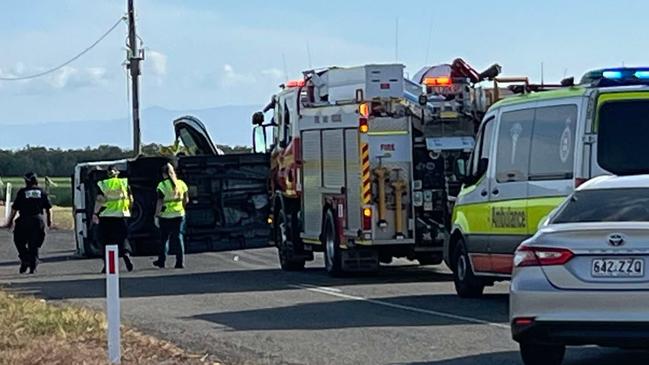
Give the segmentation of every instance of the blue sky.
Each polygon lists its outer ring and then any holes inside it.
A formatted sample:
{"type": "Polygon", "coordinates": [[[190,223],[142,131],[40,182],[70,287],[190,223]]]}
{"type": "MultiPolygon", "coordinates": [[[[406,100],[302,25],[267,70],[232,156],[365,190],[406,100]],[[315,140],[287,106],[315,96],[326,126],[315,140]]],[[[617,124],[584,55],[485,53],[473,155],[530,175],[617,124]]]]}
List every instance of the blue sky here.
{"type": "MultiPolygon", "coordinates": [[[[579,76],[587,69],[603,66],[649,64],[647,43],[649,2],[643,1],[431,1],[292,1],[136,0],[139,32],[148,51],[144,67],[142,94],[142,106],[160,106],[171,109],[186,110],[226,105],[261,104],[267,101],[279,83],[285,79],[284,60],[290,79],[311,66],[344,65],[395,61],[395,21],[399,22],[399,59],[413,75],[422,65],[449,62],[456,57],[462,57],[479,69],[498,61],[508,76],[527,75],[539,80],[540,62],[544,63],[546,81],[559,80],[565,74],[579,76]]],[[[28,82],[0,82],[0,124],[116,118],[128,114],[125,74],[122,66],[126,28],[124,24],[93,51],[67,68],[48,77],[28,82]]],[[[86,47],[124,13],[125,0],[31,0],[27,1],[4,1],[0,15],[0,76],[24,75],[56,65],[86,47]]],[[[248,128],[248,120],[241,122],[242,128],[248,128]]]]}

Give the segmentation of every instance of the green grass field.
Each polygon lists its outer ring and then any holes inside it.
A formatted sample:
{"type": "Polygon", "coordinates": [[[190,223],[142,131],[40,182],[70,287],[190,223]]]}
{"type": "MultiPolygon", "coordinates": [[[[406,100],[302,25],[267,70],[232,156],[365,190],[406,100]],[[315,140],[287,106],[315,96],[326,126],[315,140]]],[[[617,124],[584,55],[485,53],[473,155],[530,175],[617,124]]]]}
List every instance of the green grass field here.
{"type": "MultiPolygon", "coordinates": [[[[71,207],[73,203],[72,199],[71,180],[69,177],[58,177],[50,178],[54,184],[54,185],[48,187],[45,182],[45,177],[39,177],[39,185],[44,189],[49,190],[48,192],[53,205],[65,207],[71,207]]],[[[24,181],[22,177],[0,177],[1,181],[4,183],[11,183],[14,197],[17,190],[24,186],[24,181]]],[[[4,188],[0,187],[2,191],[2,195],[1,200],[4,200],[4,188]]]]}

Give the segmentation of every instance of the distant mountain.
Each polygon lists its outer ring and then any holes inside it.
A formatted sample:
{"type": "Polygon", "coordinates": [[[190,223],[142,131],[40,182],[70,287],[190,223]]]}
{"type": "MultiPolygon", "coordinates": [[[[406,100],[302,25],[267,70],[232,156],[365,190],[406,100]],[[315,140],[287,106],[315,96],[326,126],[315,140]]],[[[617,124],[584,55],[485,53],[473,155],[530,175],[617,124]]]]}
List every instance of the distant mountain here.
{"type": "MultiPolygon", "coordinates": [[[[0,125],[0,149],[17,149],[27,145],[65,148],[81,148],[106,144],[129,148],[132,144],[132,130],[130,117],[110,120],[76,121],[64,121],[35,124],[15,125],[0,125]]],[[[171,144],[174,140],[172,121],[181,115],[192,115],[197,117],[206,125],[213,140],[216,144],[237,145],[251,145],[251,115],[261,107],[252,105],[226,106],[195,110],[182,111],[170,110],[160,107],[153,107],[142,110],[141,117],[142,139],[145,144],[153,142],[165,144],[171,144]]]]}

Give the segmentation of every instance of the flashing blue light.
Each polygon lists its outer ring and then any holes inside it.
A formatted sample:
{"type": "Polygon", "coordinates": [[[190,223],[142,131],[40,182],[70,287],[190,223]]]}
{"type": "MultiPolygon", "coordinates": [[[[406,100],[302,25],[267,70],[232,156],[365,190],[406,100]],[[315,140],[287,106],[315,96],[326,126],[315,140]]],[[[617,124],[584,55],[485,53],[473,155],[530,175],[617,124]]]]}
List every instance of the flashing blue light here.
{"type": "Polygon", "coordinates": [[[621,71],[614,71],[608,70],[610,71],[604,71],[602,74],[603,77],[609,79],[620,79],[624,76],[623,75],[621,71]]]}
{"type": "Polygon", "coordinates": [[[634,73],[634,76],[639,79],[649,79],[649,70],[639,70],[634,73]]]}

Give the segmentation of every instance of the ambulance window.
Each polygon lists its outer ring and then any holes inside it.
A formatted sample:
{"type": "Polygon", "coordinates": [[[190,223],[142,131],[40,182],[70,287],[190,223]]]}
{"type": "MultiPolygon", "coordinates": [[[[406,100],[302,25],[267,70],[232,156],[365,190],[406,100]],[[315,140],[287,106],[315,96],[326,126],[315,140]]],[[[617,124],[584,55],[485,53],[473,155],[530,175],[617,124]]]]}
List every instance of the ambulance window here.
{"type": "Polygon", "coordinates": [[[493,136],[494,116],[483,123],[483,125],[476,146],[472,160],[472,165],[471,174],[477,181],[486,171],[487,165],[481,165],[480,160],[488,161],[491,143],[493,136]]]}
{"type": "Polygon", "coordinates": [[[599,122],[598,131],[598,147],[597,156],[599,165],[608,171],[618,175],[641,174],[649,172],[649,160],[645,157],[649,152],[649,100],[635,100],[606,102],[599,108],[598,117],[599,122]]]}
{"type": "Polygon", "coordinates": [[[534,116],[534,109],[527,109],[508,112],[502,114],[499,127],[496,157],[496,178],[499,183],[524,181],[528,180],[529,166],[530,142],[534,116]]]}
{"type": "Polygon", "coordinates": [[[560,105],[536,108],[530,159],[530,180],[552,180],[569,179],[573,178],[574,160],[574,145],[577,110],[577,105],[560,105]]]}

